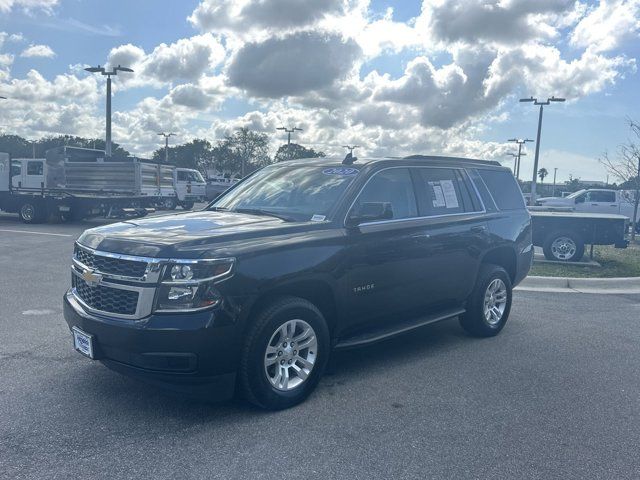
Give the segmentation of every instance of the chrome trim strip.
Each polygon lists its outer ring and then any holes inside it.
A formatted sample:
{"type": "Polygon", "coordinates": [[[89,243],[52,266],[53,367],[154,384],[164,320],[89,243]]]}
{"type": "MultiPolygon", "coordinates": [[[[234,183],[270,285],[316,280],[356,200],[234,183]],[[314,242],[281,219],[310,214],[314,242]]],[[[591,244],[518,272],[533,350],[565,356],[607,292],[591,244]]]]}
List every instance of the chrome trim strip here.
{"type": "MultiPolygon", "coordinates": [[[[476,193],[484,209],[480,211],[446,214],[410,217],[399,219],[381,220],[379,221],[367,222],[356,225],[358,226],[362,226],[383,224],[425,219],[449,217],[464,215],[481,215],[487,213],[485,206],[479,194],[476,189],[476,193]]],[[[432,168],[454,170],[461,170],[466,172],[465,168],[459,167],[431,166],[400,165],[398,166],[386,167],[375,172],[365,183],[358,192],[348,209],[343,222],[343,227],[348,228],[347,221],[349,214],[358,198],[369,182],[379,173],[387,170],[400,168],[409,169],[432,168]]],[[[473,183],[472,179],[467,175],[472,183],[473,183]]]]}

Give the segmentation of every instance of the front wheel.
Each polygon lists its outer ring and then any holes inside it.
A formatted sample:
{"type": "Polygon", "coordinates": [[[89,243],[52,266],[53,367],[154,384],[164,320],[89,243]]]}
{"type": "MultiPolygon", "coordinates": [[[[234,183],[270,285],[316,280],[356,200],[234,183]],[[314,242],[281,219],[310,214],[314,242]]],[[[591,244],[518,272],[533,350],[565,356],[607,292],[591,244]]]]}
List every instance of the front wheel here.
{"type": "Polygon", "coordinates": [[[185,202],[181,202],[180,205],[184,210],[191,210],[194,206],[194,202],[190,201],[183,201],[185,202]]]}
{"type": "Polygon", "coordinates": [[[508,273],[500,266],[489,264],[482,264],[475,287],[467,302],[466,312],[460,318],[460,323],[464,330],[473,336],[488,337],[497,335],[505,325],[509,315],[512,301],[512,285],[508,273]]]}
{"type": "Polygon", "coordinates": [[[19,215],[22,221],[27,224],[39,223],[43,221],[44,217],[44,209],[42,205],[38,202],[34,201],[25,201],[20,207],[19,211],[19,215]]]}
{"type": "Polygon", "coordinates": [[[305,400],[316,387],[325,368],[329,354],[329,335],[326,322],[322,314],[312,303],[298,297],[282,297],[269,305],[258,314],[247,335],[242,355],[238,378],[241,391],[247,400],[260,407],[273,410],[277,410],[291,407],[305,400]]]}

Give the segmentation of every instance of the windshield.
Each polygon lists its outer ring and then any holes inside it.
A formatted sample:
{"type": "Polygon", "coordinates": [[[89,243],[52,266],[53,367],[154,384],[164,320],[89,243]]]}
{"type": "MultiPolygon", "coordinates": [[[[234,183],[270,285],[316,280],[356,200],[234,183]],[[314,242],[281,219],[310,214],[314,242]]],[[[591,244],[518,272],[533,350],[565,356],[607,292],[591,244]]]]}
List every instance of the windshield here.
{"type": "Polygon", "coordinates": [[[223,196],[208,208],[212,210],[249,211],[253,213],[280,216],[287,219],[299,221],[306,221],[310,220],[323,221],[334,206],[340,196],[360,170],[350,167],[324,167],[267,167],[257,172],[241,184],[223,196]]]}
{"type": "Polygon", "coordinates": [[[572,199],[577,197],[586,191],[586,190],[583,189],[575,192],[567,196],[566,198],[572,198],[572,199]]]}

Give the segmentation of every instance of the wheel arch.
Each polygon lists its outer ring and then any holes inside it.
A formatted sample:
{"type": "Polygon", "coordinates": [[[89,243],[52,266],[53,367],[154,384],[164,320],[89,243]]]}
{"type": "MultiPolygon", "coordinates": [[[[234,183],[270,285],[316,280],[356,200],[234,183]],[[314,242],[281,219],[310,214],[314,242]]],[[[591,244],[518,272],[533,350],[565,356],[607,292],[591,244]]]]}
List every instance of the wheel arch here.
{"type": "Polygon", "coordinates": [[[336,296],[331,286],[327,281],[319,279],[305,279],[277,285],[270,288],[260,293],[249,309],[245,330],[251,323],[256,314],[274,300],[279,297],[290,296],[302,298],[308,301],[317,307],[325,318],[330,334],[332,334],[336,325],[337,311],[336,296]]]}
{"type": "Polygon", "coordinates": [[[512,283],[515,281],[517,270],[517,257],[514,248],[507,246],[500,246],[490,250],[482,257],[481,264],[492,264],[500,266],[506,270],[512,283]]]}

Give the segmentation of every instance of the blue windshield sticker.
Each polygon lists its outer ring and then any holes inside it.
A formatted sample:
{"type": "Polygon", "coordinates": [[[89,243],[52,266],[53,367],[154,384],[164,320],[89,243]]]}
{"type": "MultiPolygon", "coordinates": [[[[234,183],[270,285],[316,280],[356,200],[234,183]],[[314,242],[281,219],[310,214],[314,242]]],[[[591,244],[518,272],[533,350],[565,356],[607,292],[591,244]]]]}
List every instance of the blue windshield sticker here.
{"type": "Polygon", "coordinates": [[[349,167],[335,167],[331,168],[324,169],[322,173],[326,175],[330,175],[349,176],[356,175],[359,173],[359,169],[349,167]]]}

